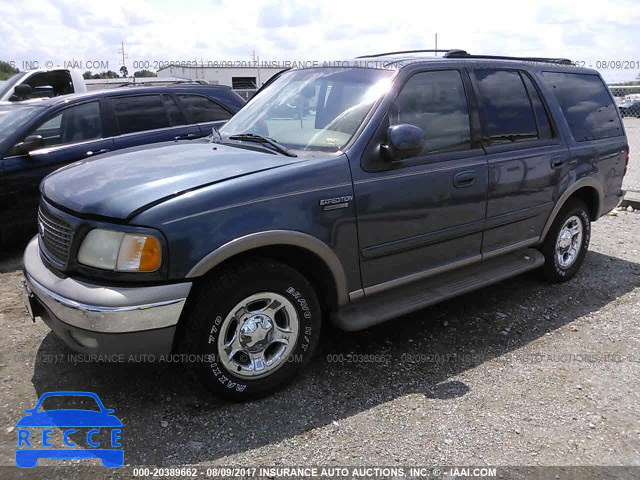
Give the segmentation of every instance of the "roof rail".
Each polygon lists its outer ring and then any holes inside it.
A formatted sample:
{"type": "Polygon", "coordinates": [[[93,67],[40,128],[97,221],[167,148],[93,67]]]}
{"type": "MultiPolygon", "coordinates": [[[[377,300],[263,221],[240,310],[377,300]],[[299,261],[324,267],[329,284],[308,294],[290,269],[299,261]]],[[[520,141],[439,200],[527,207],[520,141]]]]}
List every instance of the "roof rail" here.
{"type": "Polygon", "coordinates": [[[413,50],[397,51],[381,53],[365,55],[359,56],[355,58],[371,58],[384,56],[401,54],[420,53],[437,53],[460,52],[465,52],[462,50],[438,49],[421,49],[417,50],[413,50]]]}
{"type": "Polygon", "coordinates": [[[573,63],[570,59],[564,58],[527,57],[502,56],[486,55],[473,55],[463,50],[453,50],[448,52],[443,56],[446,58],[458,58],[481,59],[506,60],[517,60],[533,62],[553,63],[567,65],[573,65],[573,63]]]}
{"type": "Polygon", "coordinates": [[[201,80],[179,80],[175,81],[171,80],[165,80],[161,77],[141,77],[147,80],[141,80],[137,82],[130,82],[124,83],[118,86],[118,88],[125,87],[157,86],[165,86],[183,84],[190,84],[209,85],[207,81],[201,80]],[[162,84],[164,85],[157,85],[162,84]]]}

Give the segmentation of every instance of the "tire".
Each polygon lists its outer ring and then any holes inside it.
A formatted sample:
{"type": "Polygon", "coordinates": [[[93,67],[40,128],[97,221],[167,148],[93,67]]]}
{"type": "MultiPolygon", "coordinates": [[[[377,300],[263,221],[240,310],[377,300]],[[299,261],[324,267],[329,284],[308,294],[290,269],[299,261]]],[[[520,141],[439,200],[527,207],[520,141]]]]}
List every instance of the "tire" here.
{"type": "Polygon", "coordinates": [[[207,360],[190,363],[201,383],[213,393],[231,400],[244,401],[263,397],[279,390],[291,383],[309,361],[317,345],[321,328],[321,311],[318,299],[310,283],[297,270],[271,259],[254,259],[224,270],[221,274],[205,279],[198,289],[186,317],[180,340],[182,352],[200,354],[207,360]]]}
{"type": "Polygon", "coordinates": [[[540,276],[547,281],[558,283],[570,280],[579,270],[587,253],[591,231],[591,225],[589,211],[586,205],[582,200],[575,198],[567,201],[556,217],[540,249],[545,258],[545,262],[539,271],[540,276]]]}

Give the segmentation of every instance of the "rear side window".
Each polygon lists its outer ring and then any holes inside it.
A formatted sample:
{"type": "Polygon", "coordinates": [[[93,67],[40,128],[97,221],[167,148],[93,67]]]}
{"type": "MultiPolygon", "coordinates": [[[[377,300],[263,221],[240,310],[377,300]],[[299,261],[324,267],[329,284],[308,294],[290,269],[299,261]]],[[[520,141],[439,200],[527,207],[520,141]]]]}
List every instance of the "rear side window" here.
{"type": "Polygon", "coordinates": [[[172,125],[175,126],[184,125],[188,123],[184,115],[178,106],[175,100],[169,95],[163,95],[163,102],[172,125]]]}
{"type": "Polygon", "coordinates": [[[417,73],[410,78],[399,93],[389,113],[390,125],[406,123],[415,125],[421,128],[426,136],[421,154],[470,149],[470,126],[469,113],[463,84],[459,71],[455,70],[417,73]]]}
{"type": "Polygon", "coordinates": [[[485,141],[489,146],[539,138],[535,116],[530,100],[520,75],[517,71],[497,70],[487,70],[482,69],[474,71],[477,80],[484,114],[485,130],[485,141]]]}
{"type": "Polygon", "coordinates": [[[160,95],[140,95],[121,97],[112,99],[112,103],[120,129],[120,133],[124,134],[157,129],[170,127],[169,121],[160,95]]]}
{"type": "Polygon", "coordinates": [[[212,100],[204,96],[196,95],[182,94],[178,96],[187,111],[195,123],[228,120],[233,115],[212,100]]]}
{"type": "Polygon", "coordinates": [[[543,76],[551,87],[562,109],[574,139],[579,142],[613,137],[623,135],[623,129],[618,114],[618,110],[604,84],[598,75],[573,73],[543,72],[543,76]]]}
{"type": "Polygon", "coordinates": [[[541,98],[536,88],[530,78],[526,74],[520,73],[533,107],[538,127],[538,135],[540,139],[550,139],[553,135],[550,121],[548,115],[541,98]]]}

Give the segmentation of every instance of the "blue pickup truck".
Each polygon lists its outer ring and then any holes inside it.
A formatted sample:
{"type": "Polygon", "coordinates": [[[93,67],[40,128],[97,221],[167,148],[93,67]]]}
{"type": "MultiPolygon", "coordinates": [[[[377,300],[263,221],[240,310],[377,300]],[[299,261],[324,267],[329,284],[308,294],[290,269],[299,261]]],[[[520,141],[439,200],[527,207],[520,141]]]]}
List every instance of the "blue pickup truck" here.
{"type": "Polygon", "coordinates": [[[189,363],[202,383],[219,395],[241,400],[264,396],[290,383],[312,355],[326,321],[348,331],[364,328],[533,269],[552,282],[567,281],[577,273],[588,250],[591,223],[620,203],[629,150],[618,108],[599,74],[564,59],[482,56],[454,49],[439,58],[418,51],[373,55],[339,64],[283,71],[210,139],[139,147],[66,167],[47,177],[40,186],[39,233],[27,246],[24,256],[26,302],[33,316],[40,316],[67,345],[81,352],[189,353],[199,360],[189,363]]]}

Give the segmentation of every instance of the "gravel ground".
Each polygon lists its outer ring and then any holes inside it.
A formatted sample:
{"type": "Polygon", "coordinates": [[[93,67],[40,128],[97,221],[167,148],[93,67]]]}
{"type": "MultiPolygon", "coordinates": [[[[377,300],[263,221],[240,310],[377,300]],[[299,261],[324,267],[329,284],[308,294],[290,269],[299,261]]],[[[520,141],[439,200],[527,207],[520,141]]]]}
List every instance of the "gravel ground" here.
{"type": "MultiPolygon", "coordinates": [[[[20,252],[14,251],[0,258],[0,374],[0,466],[0,477],[85,478],[88,471],[70,468],[55,470],[40,467],[27,471],[14,468],[15,423],[43,392],[55,390],[93,390],[122,421],[125,464],[145,466],[388,465],[640,465],[640,244],[640,214],[623,211],[594,223],[591,248],[580,274],[569,283],[553,286],[526,275],[357,333],[326,331],[318,352],[305,375],[290,388],[271,397],[248,404],[227,403],[212,397],[185,377],[181,367],[174,364],[96,364],[67,362],[68,351],[40,321],[32,324],[23,308],[20,291],[20,252]]],[[[92,479],[114,477],[114,471],[100,467],[90,471],[92,479]]],[[[38,464],[60,465],[55,460],[38,464]]]]}

